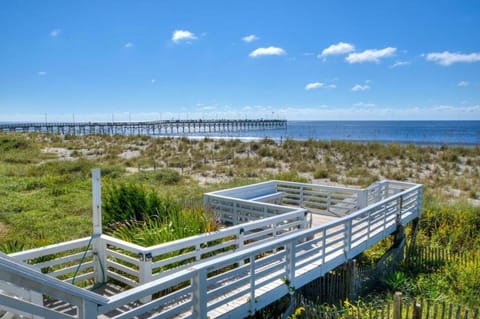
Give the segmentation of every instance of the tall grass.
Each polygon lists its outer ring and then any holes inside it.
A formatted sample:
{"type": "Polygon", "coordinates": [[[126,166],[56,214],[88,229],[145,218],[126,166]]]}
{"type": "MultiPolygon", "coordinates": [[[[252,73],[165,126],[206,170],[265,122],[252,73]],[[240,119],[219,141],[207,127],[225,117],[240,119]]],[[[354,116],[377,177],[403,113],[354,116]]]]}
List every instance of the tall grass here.
{"type": "Polygon", "coordinates": [[[216,230],[216,222],[212,215],[200,208],[194,209],[182,209],[174,211],[169,211],[167,215],[163,218],[151,217],[147,217],[143,220],[130,220],[116,225],[111,231],[111,235],[120,239],[138,244],[146,247],[175,240],[216,230]]]}

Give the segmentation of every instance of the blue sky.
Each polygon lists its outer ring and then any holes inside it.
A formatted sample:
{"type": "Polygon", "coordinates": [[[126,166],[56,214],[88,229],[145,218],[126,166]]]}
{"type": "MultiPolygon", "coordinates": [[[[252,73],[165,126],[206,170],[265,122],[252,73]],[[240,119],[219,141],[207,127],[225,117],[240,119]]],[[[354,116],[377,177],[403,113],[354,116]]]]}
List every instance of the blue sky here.
{"type": "Polygon", "coordinates": [[[34,1],[0,1],[0,121],[72,121],[110,121],[200,118],[270,118],[334,120],[466,119],[480,120],[480,4],[479,0],[395,1],[385,0],[363,1],[250,1],[34,1]]]}

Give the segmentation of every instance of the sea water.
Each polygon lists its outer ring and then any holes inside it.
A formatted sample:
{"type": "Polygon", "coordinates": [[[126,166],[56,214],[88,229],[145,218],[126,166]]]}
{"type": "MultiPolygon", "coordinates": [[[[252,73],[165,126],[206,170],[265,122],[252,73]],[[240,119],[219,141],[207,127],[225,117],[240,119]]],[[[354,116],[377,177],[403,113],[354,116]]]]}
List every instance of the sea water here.
{"type": "Polygon", "coordinates": [[[271,138],[275,140],[284,140],[288,138],[299,140],[315,139],[328,141],[335,140],[389,143],[393,142],[405,144],[406,143],[436,145],[466,145],[471,146],[480,145],[480,121],[287,121],[287,129],[273,130],[265,130],[241,132],[231,133],[233,132],[218,133],[214,136],[223,137],[237,137],[243,139],[271,138]]]}

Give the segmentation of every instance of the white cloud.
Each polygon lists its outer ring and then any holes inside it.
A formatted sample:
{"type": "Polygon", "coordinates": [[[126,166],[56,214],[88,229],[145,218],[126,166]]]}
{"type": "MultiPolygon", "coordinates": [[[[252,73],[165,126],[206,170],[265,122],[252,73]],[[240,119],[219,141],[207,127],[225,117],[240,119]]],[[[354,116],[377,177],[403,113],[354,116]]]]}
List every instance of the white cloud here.
{"type": "Polygon", "coordinates": [[[336,85],[334,84],[326,84],[319,82],[313,82],[307,84],[304,89],[308,91],[309,90],[319,89],[321,88],[332,89],[336,88],[336,85]]]}
{"type": "Polygon", "coordinates": [[[59,36],[62,32],[62,30],[60,29],[54,29],[52,30],[51,30],[49,34],[51,37],[55,37],[59,36]]]}
{"type": "Polygon", "coordinates": [[[305,86],[305,90],[310,90],[322,88],[324,85],[323,83],[317,82],[312,82],[314,83],[309,83],[305,86]]]}
{"type": "Polygon", "coordinates": [[[355,63],[373,62],[378,63],[380,62],[380,59],[390,57],[394,55],[397,49],[392,47],[388,47],[383,49],[372,49],[366,50],[362,52],[357,52],[351,53],[346,57],[346,61],[352,64],[355,63]]]}
{"type": "Polygon", "coordinates": [[[367,102],[368,103],[362,102],[356,102],[358,103],[354,103],[353,106],[358,107],[376,107],[376,104],[367,102]]]}
{"type": "Polygon", "coordinates": [[[353,86],[351,90],[354,91],[364,91],[370,89],[370,86],[366,84],[365,85],[357,84],[353,86]]]}
{"type": "Polygon", "coordinates": [[[125,44],[124,47],[127,48],[131,48],[135,45],[133,43],[129,42],[125,44]]]}
{"type": "Polygon", "coordinates": [[[476,62],[480,61],[480,52],[478,53],[462,54],[464,53],[452,53],[448,51],[438,52],[428,53],[425,57],[427,61],[431,61],[444,66],[448,66],[454,63],[460,63],[458,62],[469,63],[476,62]]]}
{"type": "Polygon", "coordinates": [[[151,79],[151,83],[154,84],[158,81],[155,79],[151,79]]]}
{"type": "Polygon", "coordinates": [[[38,76],[43,76],[47,75],[47,72],[43,71],[40,71],[38,72],[37,73],[38,76]]]}
{"type": "Polygon", "coordinates": [[[196,40],[197,38],[194,33],[191,32],[186,30],[175,30],[172,34],[172,41],[176,43],[179,43],[183,41],[189,42],[187,41],[191,40],[196,40]]]}
{"type": "Polygon", "coordinates": [[[254,58],[257,57],[269,55],[277,55],[275,56],[285,55],[286,53],[287,52],[283,49],[278,47],[270,46],[271,47],[262,48],[258,48],[250,53],[249,56],[254,58]]]}
{"type": "Polygon", "coordinates": [[[394,68],[404,66],[410,65],[410,62],[406,61],[398,61],[396,62],[390,66],[390,68],[394,68]]]}
{"type": "Polygon", "coordinates": [[[349,43],[341,42],[340,42],[336,44],[333,44],[323,50],[322,53],[317,56],[319,58],[325,58],[330,55],[335,55],[346,54],[354,51],[355,49],[354,45],[349,43]]]}
{"type": "Polygon", "coordinates": [[[471,84],[467,81],[461,81],[456,85],[458,86],[465,87],[470,85],[471,84]]]}
{"type": "Polygon", "coordinates": [[[253,34],[245,36],[241,39],[245,42],[249,43],[255,41],[259,39],[260,38],[255,35],[256,34],[253,34]]]}

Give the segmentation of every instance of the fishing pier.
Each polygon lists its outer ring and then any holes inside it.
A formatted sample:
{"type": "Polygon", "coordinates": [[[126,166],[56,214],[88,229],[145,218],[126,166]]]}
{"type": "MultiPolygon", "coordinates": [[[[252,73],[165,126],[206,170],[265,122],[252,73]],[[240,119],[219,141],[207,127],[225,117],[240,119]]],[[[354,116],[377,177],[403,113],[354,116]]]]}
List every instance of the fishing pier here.
{"type": "Polygon", "coordinates": [[[421,184],[393,181],[380,181],[364,189],[289,182],[276,180],[204,194],[204,205],[213,211],[226,227],[221,230],[150,247],[143,247],[102,234],[101,209],[100,172],[93,170],[93,236],[7,255],[0,253],[0,318],[18,318],[19,314],[31,318],[203,318],[244,318],[343,264],[347,263],[372,245],[393,234],[400,242],[404,242],[404,227],[417,221],[421,214],[423,188],[421,184]]]}
{"type": "Polygon", "coordinates": [[[208,134],[212,133],[219,134],[225,134],[238,132],[287,129],[287,121],[276,119],[256,119],[234,120],[223,119],[217,120],[203,120],[167,120],[136,122],[55,122],[14,123],[0,124],[0,131],[9,132],[44,132],[58,134],[84,135],[93,134],[102,134],[113,135],[117,134],[130,135],[177,135],[208,134]]]}

